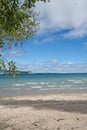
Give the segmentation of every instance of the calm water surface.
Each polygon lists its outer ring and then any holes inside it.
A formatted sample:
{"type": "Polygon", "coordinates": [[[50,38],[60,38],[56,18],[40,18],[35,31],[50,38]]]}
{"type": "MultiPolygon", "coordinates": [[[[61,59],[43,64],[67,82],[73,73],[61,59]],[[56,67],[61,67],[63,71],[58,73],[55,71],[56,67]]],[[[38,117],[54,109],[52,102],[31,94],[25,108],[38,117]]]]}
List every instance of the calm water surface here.
{"type": "Polygon", "coordinates": [[[16,79],[11,78],[13,77],[9,77],[2,75],[0,75],[0,96],[12,96],[17,95],[40,94],[52,93],[65,92],[87,92],[87,73],[82,74],[78,73],[80,74],[38,74],[22,75],[17,75],[16,79]]]}

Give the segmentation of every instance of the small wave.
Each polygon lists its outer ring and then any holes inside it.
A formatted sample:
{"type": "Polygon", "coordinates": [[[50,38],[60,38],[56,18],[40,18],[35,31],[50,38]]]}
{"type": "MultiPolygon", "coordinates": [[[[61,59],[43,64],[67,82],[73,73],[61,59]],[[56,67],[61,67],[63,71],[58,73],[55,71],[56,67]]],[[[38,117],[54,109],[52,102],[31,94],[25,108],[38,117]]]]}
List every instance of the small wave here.
{"type": "Polygon", "coordinates": [[[63,84],[66,82],[62,81],[63,84]]]}
{"type": "Polygon", "coordinates": [[[21,90],[21,88],[3,88],[3,90],[21,90]]]}
{"type": "Polygon", "coordinates": [[[87,81],[87,79],[83,79],[83,81],[87,81]]]}
{"type": "Polygon", "coordinates": [[[32,85],[36,85],[38,83],[36,82],[28,82],[25,84],[32,85]]]}
{"type": "Polygon", "coordinates": [[[21,88],[11,88],[9,89],[16,90],[21,90],[21,88]]]}
{"type": "Polygon", "coordinates": [[[12,90],[30,90],[30,88],[12,88],[12,90]]]}
{"type": "Polygon", "coordinates": [[[46,87],[51,88],[57,87],[53,85],[49,85],[46,87]]]}
{"type": "Polygon", "coordinates": [[[81,80],[77,80],[72,83],[80,84],[78,83],[85,83],[81,80]]]}
{"type": "Polygon", "coordinates": [[[14,86],[25,86],[27,84],[11,84],[14,86]]]}
{"type": "Polygon", "coordinates": [[[41,88],[43,89],[39,89],[42,90],[58,90],[60,88],[41,88]]]}
{"type": "Polygon", "coordinates": [[[62,85],[65,87],[72,87],[72,85],[62,85]]]}
{"type": "Polygon", "coordinates": [[[81,83],[85,83],[81,80],[67,80],[70,82],[77,83],[75,84],[81,83]]]}
{"type": "Polygon", "coordinates": [[[49,83],[50,82],[46,82],[44,83],[48,85],[49,83]]]}
{"type": "MultiPolygon", "coordinates": [[[[42,88],[39,90],[44,91],[48,90],[46,91],[53,90],[68,90],[66,89],[71,90],[84,90],[84,88],[42,88]]],[[[85,89],[87,89],[86,87],[85,89]]]]}
{"type": "Polygon", "coordinates": [[[40,82],[41,85],[48,85],[50,83],[48,82],[40,82]]]}
{"type": "Polygon", "coordinates": [[[30,87],[34,89],[35,88],[42,88],[44,86],[34,86],[30,87]]]}
{"type": "Polygon", "coordinates": [[[40,82],[41,86],[42,85],[46,84],[46,82],[40,82]]]}
{"type": "Polygon", "coordinates": [[[59,87],[62,88],[62,87],[65,88],[63,87],[67,88],[71,88],[72,86],[73,85],[69,85],[65,84],[67,85],[59,85],[58,89],[59,87]]]}
{"type": "Polygon", "coordinates": [[[77,80],[75,80],[68,80],[68,82],[73,82],[77,80]]]}
{"type": "Polygon", "coordinates": [[[81,89],[85,89],[83,88],[78,88],[81,89]]]}

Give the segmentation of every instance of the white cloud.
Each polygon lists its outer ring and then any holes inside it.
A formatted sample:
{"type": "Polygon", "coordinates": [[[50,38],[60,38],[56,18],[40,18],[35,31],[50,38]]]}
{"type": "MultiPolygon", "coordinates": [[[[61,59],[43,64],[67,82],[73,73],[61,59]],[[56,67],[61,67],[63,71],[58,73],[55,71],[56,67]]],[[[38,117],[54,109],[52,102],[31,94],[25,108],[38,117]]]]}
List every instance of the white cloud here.
{"type": "Polygon", "coordinates": [[[76,38],[80,37],[81,38],[87,35],[87,27],[82,29],[81,28],[79,29],[74,29],[67,33],[62,35],[63,37],[68,38],[76,38]]]}
{"type": "Polygon", "coordinates": [[[25,71],[31,71],[32,69],[32,65],[30,64],[18,64],[17,66],[18,70],[25,71]]]}
{"type": "Polygon", "coordinates": [[[73,65],[74,63],[72,61],[68,61],[67,64],[68,65],[73,65]]]}
{"type": "Polygon", "coordinates": [[[38,2],[37,5],[37,9],[40,13],[39,17],[40,27],[40,31],[39,33],[53,32],[57,31],[66,30],[64,29],[69,29],[69,32],[66,33],[62,36],[69,37],[82,37],[87,35],[87,0],[52,0],[50,1],[52,2],[43,4],[42,2],[38,2]]]}
{"type": "Polygon", "coordinates": [[[37,45],[44,44],[47,43],[45,44],[49,43],[48,44],[53,42],[55,40],[59,38],[53,35],[50,37],[51,36],[46,36],[41,39],[38,38],[38,35],[33,41],[32,39],[32,44],[37,45]]]}
{"type": "Polygon", "coordinates": [[[60,63],[56,60],[52,60],[52,61],[49,61],[41,63],[27,64],[21,65],[23,64],[18,65],[18,69],[20,70],[24,70],[29,71],[29,70],[35,73],[42,73],[40,72],[46,73],[44,72],[49,73],[77,73],[75,72],[80,73],[86,73],[87,71],[87,63],[79,63],[77,64],[70,61],[69,61],[66,63],[60,63]],[[51,62],[53,61],[53,63],[51,62]]]}
{"type": "Polygon", "coordinates": [[[54,59],[50,62],[54,65],[56,65],[58,62],[58,60],[56,59],[54,59]]]}

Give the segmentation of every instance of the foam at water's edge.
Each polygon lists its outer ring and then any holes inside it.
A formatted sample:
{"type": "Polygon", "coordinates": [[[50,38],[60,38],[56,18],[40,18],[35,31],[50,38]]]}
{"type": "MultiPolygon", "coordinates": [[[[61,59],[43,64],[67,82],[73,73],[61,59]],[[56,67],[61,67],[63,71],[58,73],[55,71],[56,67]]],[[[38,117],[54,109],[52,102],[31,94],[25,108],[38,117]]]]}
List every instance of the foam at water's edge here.
{"type": "Polygon", "coordinates": [[[38,83],[36,82],[26,82],[26,84],[31,85],[36,85],[38,83]]]}
{"type": "Polygon", "coordinates": [[[71,82],[77,84],[82,83],[86,83],[82,81],[84,80],[68,80],[68,82],[71,82]]]}
{"type": "Polygon", "coordinates": [[[14,86],[25,86],[27,84],[11,84],[14,86]]]}
{"type": "Polygon", "coordinates": [[[51,85],[46,86],[49,88],[53,88],[58,86],[51,85]]]}
{"type": "Polygon", "coordinates": [[[35,88],[42,88],[44,86],[34,86],[30,87],[34,89],[35,88]]]}

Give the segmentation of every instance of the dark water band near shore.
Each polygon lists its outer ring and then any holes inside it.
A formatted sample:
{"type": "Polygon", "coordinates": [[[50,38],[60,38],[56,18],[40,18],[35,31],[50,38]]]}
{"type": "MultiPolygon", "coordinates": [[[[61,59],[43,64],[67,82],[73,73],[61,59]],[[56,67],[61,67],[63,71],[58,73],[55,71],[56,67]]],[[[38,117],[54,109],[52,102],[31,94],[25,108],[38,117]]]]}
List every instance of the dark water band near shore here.
{"type": "Polygon", "coordinates": [[[16,96],[28,96],[41,95],[53,94],[57,94],[68,93],[87,93],[87,89],[57,89],[53,88],[55,89],[43,90],[42,91],[38,89],[30,90],[26,91],[28,90],[21,90],[19,91],[15,90],[17,91],[11,90],[7,90],[9,91],[3,90],[5,91],[0,91],[0,97],[9,97],[13,96],[11,97],[16,96]]]}

